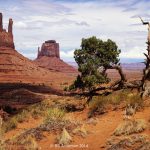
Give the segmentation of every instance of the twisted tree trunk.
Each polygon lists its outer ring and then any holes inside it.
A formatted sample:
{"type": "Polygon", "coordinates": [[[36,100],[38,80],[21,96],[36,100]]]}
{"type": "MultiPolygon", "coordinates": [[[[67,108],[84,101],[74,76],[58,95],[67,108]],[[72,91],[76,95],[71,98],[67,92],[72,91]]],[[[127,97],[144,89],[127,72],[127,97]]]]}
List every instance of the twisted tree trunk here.
{"type": "Polygon", "coordinates": [[[150,96],[150,23],[148,22],[144,22],[141,18],[141,20],[143,24],[144,25],[148,25],[148,36],[146,44],[147,42],[147,55],[145,52],[144,54],[146,58],[145,63],[145,69],[143,71],[143,75],[142,84],[143,92],[142,97],[144,98],[148,96],[150,96]]]}

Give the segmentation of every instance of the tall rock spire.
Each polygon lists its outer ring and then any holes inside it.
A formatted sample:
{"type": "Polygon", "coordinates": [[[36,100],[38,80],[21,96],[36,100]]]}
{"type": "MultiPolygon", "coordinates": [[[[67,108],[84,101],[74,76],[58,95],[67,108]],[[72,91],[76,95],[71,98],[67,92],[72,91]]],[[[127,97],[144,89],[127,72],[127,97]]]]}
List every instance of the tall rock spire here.
{"type": "Polygon", "coordinates": [[[11,33],[12,35],[12,31],[13,21],[10,17],[9,22],[8,29],[8,33],[11,33]]]}
{"type": "Polygon", "coordinates": [[[3,30],[3,17],[1,12],[0,14],[0,32],[4,31],[3,30]]]}
{"type": "Polygon", "coordinates": [[[13,38],[13,34],[12,29],[13,31],[12,27],[13,29],[12,25],[13,27],[13,20],[11,19],[9,19],[8,30],[8,31],[7,33],[5,29],[3,29],[3,16],[1,12],[0,14],[0,47],[8,47],[14,49],[15,48],[13,38]]]}

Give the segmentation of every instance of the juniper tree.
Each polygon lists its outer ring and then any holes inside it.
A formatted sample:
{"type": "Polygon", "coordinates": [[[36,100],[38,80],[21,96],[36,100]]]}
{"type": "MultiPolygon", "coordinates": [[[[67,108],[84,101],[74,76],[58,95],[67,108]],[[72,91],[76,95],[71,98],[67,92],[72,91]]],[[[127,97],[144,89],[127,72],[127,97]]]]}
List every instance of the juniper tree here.
{"type": "Polygon", "coordinates": [[[110,80],[107,75],[106,72],[107,69],[112,68],[112,66],[120,65],[119,64],[119,58],[118,58],[121,51],[118,47],[115,42],[109,39],[106,41],[104,41],[93,36],[94,37],[86,38],[88,39],[83,38],[81,44],[81,48],[75,50],[74,55],[75,60],[78,65],[78,70],[80,73],[72,86],[72,87],[77,88],[84,90],[88,90],[89,92],[96,88],[100,84],[104,83],[108,83],[110,80]]]}

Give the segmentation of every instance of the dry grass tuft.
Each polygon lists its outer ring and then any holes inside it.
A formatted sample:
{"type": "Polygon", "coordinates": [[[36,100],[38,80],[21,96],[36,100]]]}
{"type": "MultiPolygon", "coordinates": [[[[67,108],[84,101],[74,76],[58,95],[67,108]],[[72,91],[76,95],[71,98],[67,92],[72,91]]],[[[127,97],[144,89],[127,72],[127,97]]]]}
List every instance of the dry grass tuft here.
{"type": "Polygon", "coordinates": [[[144,102],[143,104],[143,99],[142,99],[140,94],[135,93],[131,93],[127,95],[126,104],[130,104],[131,106],[135,106],[136,104],[137,108],[138,109],[143,108],[144,102]]]}
{"type": "Polygon", "coordinates": [[[72,140],[72,138],[69,134],[65,128],[64,127],[62,133],[58,139],[58,141],[59,145],[63,146],[64,145],[68,145],[72,140]]]}
{"type": "Polygon", "coordinates": [[[137,110],[143,108],[143,102],[142,98],[141,98],[139,93],[134,93],[129,90],[119,90],[121,91],[113,92],[112,94],[105,96],[94,96],[91,102],[90,101],[90,106],[89,117],[94,117],[92,116],[103,114],[108,111],[109,106],[113,106],[113,108],[117,108],[119,106],[124,107],[126,105],[136,106],[137,110]]]}
{"type": "Polygon", "coordinates": [[[3,138],[3,129],[2,128],[3,120],[0,115],[0,150],[5,150],[5,146],[3,138]]]}
{"type": "Polygon", "coordinates": [[[38,145],[34,138],[30,135],[29,137],[28,135],[25,139],[21,140],[21,142],[17,144],[23,145],[22,146],[24,147],[28,150],[38,150],[38,145]]]}
{"type": "Polygon", "coordinates": [[[12,118],[6,122],[3,123],[3,127],[2,127],[5,133],[6,132],[7,132],[11,130],[16,128],[18,123],[17,119],[18,118],[14,117],[12,118]]]}
{"type": "Polygon", "coordinates": [[[27,120],[27,115],[28,117],[29,113],[27,110],[23,110],[23,111],[15,116],[17,121],[17,122],[21,123],[27,120]]]}
{"type": "Polygon", "coordinates": [[[114,135],[118,136],[123,135],[129,135],[134,133],[138,133],[144,131],[146,128],[146,124],[145,120],[140,119],[138,120],[127,120],[120,124],[114,132],[114,135]]]}
{"type": "Polygon", "coordinates": [[[49,108],[46,113],[47,114],[46,117],[45,122],[48,122],[54,120],[54,121],[58,120],[58,121],[63,119],[65,115],[65,111],[63,109],[55,108],[49,108]]]}
{"type": "Polygon", "coordinates": [[[148,138],[148,135],[136,134],[134,135],[127,136],[117,137],[111,137],[107,142],[107,148],[105,149],[110,150],[149,150],[150,148],[150,142],[148,138]]]}
{"type": "Polygon", "coordinates": [[[88,116],[89,118],[95,116],[93,115],[97,115],[104,114],[106,111],[106,105],[108,102],[108,101],[107,97],[102,96],[100,97],[95,97],[97,96],[93,97],[93,98],[90,104],[90,110],[88,116]]]}
{"type": "Polygon", "coordinates": [[[83,125],[79,127],[78,127],[72,131],[74,132],[72,133],[79,135],[83,137],[86,137],[88,133],[87,134],[87,130],[86,130],[84,125],[83,125]]]}

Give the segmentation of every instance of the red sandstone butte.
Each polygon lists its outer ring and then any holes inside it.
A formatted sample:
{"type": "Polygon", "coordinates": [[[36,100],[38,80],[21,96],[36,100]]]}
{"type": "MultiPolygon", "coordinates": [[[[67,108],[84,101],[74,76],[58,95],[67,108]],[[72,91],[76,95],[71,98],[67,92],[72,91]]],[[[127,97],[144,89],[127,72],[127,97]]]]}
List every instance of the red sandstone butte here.
{"type": "Polygon", "coordinates": [[[43,68],[46,68],[52,71],[54,71],[66,73],[77,73],[77,70],[73,67],[69,65],[62,60],[60,58],[59,48],[59,44],[54,40],[50,40],[46,41],[42,44],[41,51],[39,47],[38,49],[38,52],[37,59],[34,60],[35,63],[39,66],[43,68]]]}
{"type": "Polygon", "coordinates": [[[37,58],[41,58],[42,56],[55,57],[60,58],[59,53],[59,44],[55,42],[57,41],[53,40],[50,40],[48,41],[44,41],[46,42],[42,44],[41,50],[41,52],[39,47],[38,49],[38,54],[37,58]]]}

